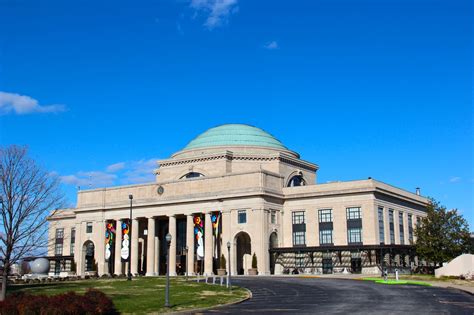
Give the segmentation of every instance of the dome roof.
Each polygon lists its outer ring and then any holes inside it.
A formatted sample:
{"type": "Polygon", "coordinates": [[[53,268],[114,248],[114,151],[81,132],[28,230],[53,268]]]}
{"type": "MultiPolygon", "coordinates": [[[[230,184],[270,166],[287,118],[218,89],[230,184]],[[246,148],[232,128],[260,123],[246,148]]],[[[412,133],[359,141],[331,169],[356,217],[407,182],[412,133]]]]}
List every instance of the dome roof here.
{"type": "Polygon", "coordinates": [[[226,124],[212,128],[211,128],[198,136],[190,142],[187,145],[183,150],[190,150],[202,148],[225,146],[245,146],[262,147],[288,151],[288,149],[277,139],[262,129],[253,126],[242,124],[226,124]]]}

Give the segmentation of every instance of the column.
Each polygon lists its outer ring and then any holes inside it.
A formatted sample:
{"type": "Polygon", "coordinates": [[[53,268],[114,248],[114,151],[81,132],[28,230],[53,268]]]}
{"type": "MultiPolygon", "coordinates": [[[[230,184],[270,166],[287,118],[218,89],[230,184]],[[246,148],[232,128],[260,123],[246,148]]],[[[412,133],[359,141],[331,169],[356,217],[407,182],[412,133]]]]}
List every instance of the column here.
{"type": "Polygon", "coordinates": [[[138,245],[139,229],[139,223],[138,219],[133,219],[132,222],[131,246],[131,270],[132,276],[136,275],[138,272],[138,251],[139,243],[138,245]]]}
{"type": "Polygon", "coordinates": [[[84,271],[83,266],[83,234],[85,231],[85,224],[83,223],[77,223],[75,224],[76,234],[75,245],[74,256],[74,260],[76,264],[76,275],[78,276],[82,276],[84,271]]]}
{"type": "Polygon", "coordinates": [[[122,228],[121,227],[122,221],[117,219],[116,223],[115,252],[114,273],[114,274],[119,275],[123,274],[122,273],[122,269],[121,252],[122,232],[122,228]]]}
{"type": "Polygon", "coordinates": [[[155,220],[152,216],[152,218],[148,218],[148,225],[147,246],[147,265],[146,263],[147,269],[146,276],[153,276],[155,275],[155,271],[154,267],[155,263],[155,243],[154,245],[155,237],[155,220]]]}
{"type": "Polygon", "coordinates": [[[194,223],[194,219],[193,215],[188,215],[187,218],[186,242],[186,244],[188,248],[187,257],[186,256],[187,261],[187,265],[186,267],[189,275],[193,275],[194,273],[194,223]]]}
{"type": "Polygon", "coordinates": [[[169,232],[172,238],[169,250],[169,261],[170,265],[169,268],[170,276],[176,276],[176,246],[177,242],[176,223],[176,218],[174,215],[170,215],[169,218],[169,232]]]}
{"type": "Polygon", "coordinates": [[[97,272],[99,276],[101,276],[106,273],[108,272],[107,267],[107,265],[105,261],[105,238],[106,222],[105,220],[101,220],[97,222],[96,221],[95,226],[97,227],[97,231],[95,234],[93,230],[93,232],[96,236],[99,241],[93,245],[95,245],[95,251],[94,255],[96,260],[98,269],[97,272]]]}
{"type": "Polygon", "coordinates": [[[204,251],[205,249],[204,258],[204,274],[207,275],[212,275],[213,273],[213,238],[212,231],[211,212],[205,214],[205,246],[204,251]]]}
{"type": "MultiPolygon", "coordinates": [[[[233,263],[229,258],[228,254],[227,242],[231,242],[231,251],[233,248],[231,230],[231,224],[230,219],[231,221],[230,211],[222,211],[222,252],[224,255],[226,259],[226,266],[227,272],[229,269],[229,263],[232,268],[233,263]]],[[[231,253],[231,257],[232,259],[232,255],[231,253]]]]}

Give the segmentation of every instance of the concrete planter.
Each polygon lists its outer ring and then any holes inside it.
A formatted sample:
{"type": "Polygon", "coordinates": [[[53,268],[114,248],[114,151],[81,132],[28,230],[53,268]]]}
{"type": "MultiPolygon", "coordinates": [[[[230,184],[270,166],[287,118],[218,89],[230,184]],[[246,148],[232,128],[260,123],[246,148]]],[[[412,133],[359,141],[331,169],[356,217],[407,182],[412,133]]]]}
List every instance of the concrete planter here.
{"type": "Polygon", "coordinates": [[[258,272],[256,268],[250,268],[252,269],[248,269],[248,274],[252,276],[254,276],[258,274],[258,272]]]}
{"type": "Polygon", "coordinates": [[[223,276],[227,274],[226,269],[217,269],[217,275],[219,276],[223,276]]]}

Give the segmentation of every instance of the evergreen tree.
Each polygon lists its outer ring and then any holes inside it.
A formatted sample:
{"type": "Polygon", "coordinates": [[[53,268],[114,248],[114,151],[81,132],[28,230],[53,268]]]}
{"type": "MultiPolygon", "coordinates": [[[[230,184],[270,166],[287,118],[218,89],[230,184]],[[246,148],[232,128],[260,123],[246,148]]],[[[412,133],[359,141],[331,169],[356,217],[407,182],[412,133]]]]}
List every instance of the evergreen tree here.
{"type": "Polygon", "coordinates": [[[472,253],[472,246],[470,240],[470,233],[467,221],[458,213],[457,209],[448,210],[438,202],[432,199],[427,207],[427,217],[423,218],[420,225],[415,230],[415,236],[417,237],[416,246],[417,253],[420,258],[433,263],[440,265],[444,262],[447,262],[464,253],[472,253]]]}

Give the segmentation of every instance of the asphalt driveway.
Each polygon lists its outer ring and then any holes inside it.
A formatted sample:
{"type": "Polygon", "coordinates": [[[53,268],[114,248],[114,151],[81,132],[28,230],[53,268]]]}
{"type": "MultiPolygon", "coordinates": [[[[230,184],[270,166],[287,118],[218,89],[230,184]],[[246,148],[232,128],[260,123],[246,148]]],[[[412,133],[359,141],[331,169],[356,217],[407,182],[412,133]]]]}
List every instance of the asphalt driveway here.
{"type": "Polygon", "coordinates": [[[368,314],[474,314],[474,297],[467,293],[454,289],[408,285],[387,285],[377,284],[368,281],[319,278],[273,277],[259,277],[245,278],[234,278],[233,284],[248,288],[252,293],[252,298],[242,303],[207,311],[201,313],[210,314],[224,313],[229,314],[247,313],[270,314],[347,314],[351,313],[368,314]]]}

